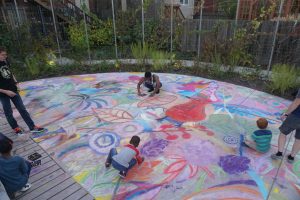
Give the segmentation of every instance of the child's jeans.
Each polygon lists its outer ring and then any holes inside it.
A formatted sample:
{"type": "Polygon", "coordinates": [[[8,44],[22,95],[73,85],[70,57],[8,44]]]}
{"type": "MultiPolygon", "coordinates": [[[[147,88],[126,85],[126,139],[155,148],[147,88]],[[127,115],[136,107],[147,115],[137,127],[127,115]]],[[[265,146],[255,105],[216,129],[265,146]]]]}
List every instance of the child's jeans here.
{"type": "Polygon", "coordinates": [[[121,171],[125,171],[127,173],[129,169],[131,169],[137,162],[135,158],[132,159],[129,163],[129,167],[127,168],[117,162],[112,159],[113,156],[116,155],[117,155],[117,151],[116,148],[112,148],[110,151],[106,161],[106,163],[112,164],[113,167],[117,170],[121,171]]]}
{"type": "Polygon", "coordinates": [[[9,200],[8,194],[7,194],[5,189],[2,183],[1,182],[0,180],[0,199],[3,200],[9,200]]]}
{"type": "MultiPolygon", "coordinates": [[[[156,83],[154,82],[153,84],[145,82],[144,85],[144,86],[148,88],[148,89],[153,91],[156,87],[156,83]]],[[[163,87],[162,86],[162,84],[160,84],[159,88],[163,87]]]]}
{"type": "Polygon", "coordinates": [[[22,117],[29,128],[31,131],[34,127],[34,123],[31,118],[25,107],[21,98],[19,94],[17,92],[16,96],[12,97],[10,97],[6,95],[0,95],[0,100],[2,104],[4,113],[8,122],[10,125],[12,129],[14,129],[18,127],[18,125],[13,115],[13,111],[12,109],[10,100],[12,101],[22,117]]]}

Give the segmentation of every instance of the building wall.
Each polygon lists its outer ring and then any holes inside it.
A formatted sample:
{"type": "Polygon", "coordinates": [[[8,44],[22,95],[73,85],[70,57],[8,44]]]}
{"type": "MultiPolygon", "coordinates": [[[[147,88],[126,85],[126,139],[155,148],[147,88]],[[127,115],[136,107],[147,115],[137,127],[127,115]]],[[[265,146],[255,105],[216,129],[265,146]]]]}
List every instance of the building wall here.
{"type": "MultiPolygon", "coordinates": [[[[180,8],[182,12],[186,19],[191,19],[193,18],[194,10],[194,0],[188,0],[188,4],[187,5],[185,4],[181,4],[180,8]]],[[[179,2],[180,4],[180,1],[178,0],[179,2]]]]}
{"type": "Polygon", "coordinates": [[[172,2],[173,1],[173,5],[180,5],[180,7],[181,11],[186,19],[191,19],[193,18],[194,10],[194,0],[188,0],[188,4],[181,4],[180,1],[181,0],[165,0],[165,4],[166,4],[170,5],[172,2]]]}

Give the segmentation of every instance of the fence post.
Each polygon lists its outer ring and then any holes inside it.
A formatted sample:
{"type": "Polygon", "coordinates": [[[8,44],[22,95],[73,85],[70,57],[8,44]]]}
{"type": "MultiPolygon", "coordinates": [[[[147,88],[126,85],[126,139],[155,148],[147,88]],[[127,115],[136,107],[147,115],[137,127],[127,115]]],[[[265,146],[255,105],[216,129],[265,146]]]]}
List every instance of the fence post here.
{"type": "Polygon", "coordinates": [[[83,15],[84,19],[85,29],[86,41],[88,49],[88,54],[90,65],[91,63],[91,55],[89,41],[88,32],[86,18],[86,13],[84,12],[86,12],[84,8],[83,11],[83,15]]]}
{"type": "Polygon", "coordinates": [[[171,38],[170,51],[172,54],[173,48],[173,0],[171,0],[171,38]]]}
{"type": "Polygon", "coordinates": [[[112,6],[112,11],[113,23],[114,33],[115,47],[115,51],[116,59],[118,59],[118,55],[117,44],[116,25],[115,16],[114,1],[115,0],[111,0],[112,6]]]}
{"type": "Polygon", "coordinates": [[[201,46],[201,39],[202,23],[202,18],[203,10],[203,6],[205,2],[205,0],[201,0],[200,9],[199,25],[199,29],[198,42],[198,59],[200,58],[201,46]]]}
{"type": "Polygon", "coordinates": [[[239,16],[240,4],[240,0],[238,0],[237,3],[236,17],[235,20],[235,28],[237,28],[237,24],[239,16]]]}
{"type": "Polygon", "coordinates": [[[38,10],[40,15],[42,26],[44,36],[46,33],[45,21],[43,13],[40,5],[38,5],[38,10]]]}
{"type": "Polygon", "coordinates": [[[277,18],[275,30],[273,40],[271,51],[270,57],[268,65],[267,74],[268,77],[271,69],[271,68],[274,52],[275,47],[276,43],[276,39],[279,27],[279,23],[283,8],[284,0],[281,0],[280,8],[279,9],[279,13],[277,18]]]}
{"type": "Polygon", "coordinates": [[[142,0],[142,43],[144,48],[145,42],[145,29],[144,14],[144,0],[142,0]]]}
{"type": "Polygon", "coordinates": [[[16,9],[17,18],[18,26],[22,25],[21,24],[21,20],[18,7],[16,0],[14,0],[15,9],[16,9]]]}
{"type": "Polygon", "coordinates": [[[58,49],[58,51],[60,58],[62,57],[61,54],[61,50],[59,41],[57,28],[56,25],[56,20],[54,12],[53,4],[52,0],[50,0],[51,10],[52,11],[53,23],[56,36],[57,45],[58,49]]]}

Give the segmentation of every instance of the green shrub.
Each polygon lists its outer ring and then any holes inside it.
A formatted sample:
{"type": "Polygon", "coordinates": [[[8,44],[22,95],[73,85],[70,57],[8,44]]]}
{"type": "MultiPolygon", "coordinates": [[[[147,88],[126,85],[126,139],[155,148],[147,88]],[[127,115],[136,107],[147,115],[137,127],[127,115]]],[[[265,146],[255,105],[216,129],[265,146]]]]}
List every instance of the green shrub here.
{"type": "MultiPolygon", "coordinates": [[[[68,29],[68,33],[70,41],[71,46],[73,47],[75,51],[79,51],[84,50],[88,48],[88,45],[86,40],[85,29],[84,21],[82,21],[78,24],[74,23],[75,24],[70,25],[68,29]]],[[[89,30],[88,31],[89,33],[89,30]]]]}
{"type": "Polygon", "coordinates": [[[161,70],[163,67],[167,65],[168,61],[170,58],[170,54],[163,51],[153,50],[151,53],[151,57],[153,64],[153,68],[156,70],[161,70]]]}
{"type": "Polygon", "coordinates": [[[139,42],[136,44],[131,45],[131,49],[133,57],[137,60],[138,64],[144,67],[145,67],[146,63],[146,60],[151,58],[151,55],[154,50],[152,46],[147,43],[144,44],[144,47],[141,42],[139,42]]]}
{"type": "Polygon", "coordinates": [[[104,21],[98,20],[94,20],[93,24],[92,24],[89,36],[89,39],[90,43],[96,46],[100,46],[103,45],[108,46],[113,44],[113,28],[112,21],[110,20],[104,21]]]}
{"type": "Polygon", "coordinates": [[[296,88],[298,84],[297,82],[298,74],[299,76],[299,71],[293,66],[292,66],[285,64],[278,64],[272,67],[272,73],[270,85],[270,89],[274,92],[280,92],[281,95],[284,95],[287,90],[294,88],[296,88]]]}

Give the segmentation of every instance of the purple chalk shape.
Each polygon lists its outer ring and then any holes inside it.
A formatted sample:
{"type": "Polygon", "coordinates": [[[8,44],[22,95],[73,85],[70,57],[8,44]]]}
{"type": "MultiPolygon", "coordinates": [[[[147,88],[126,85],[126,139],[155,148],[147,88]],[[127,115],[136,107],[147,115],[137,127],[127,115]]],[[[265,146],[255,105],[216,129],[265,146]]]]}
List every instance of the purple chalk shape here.
{"type": "Polygon", "coordinates": [[[142,155],[144,155],[148,157],[156,157],[163,153],[164,149],[165,149],[169,142],[166,140],[160,139],[154,138],[156,139],[151,140],[144,145],[143,146],[141,150],[142,155]]]}
{"type": "Polygon", "coordinates": [[[245,172],[249,169],[250,159],[246,158],[248,157],[233,155],[228,155],[224,156],[221,156],[218,164],[226,173],[231,174],[240,174],[245,172]]]}

